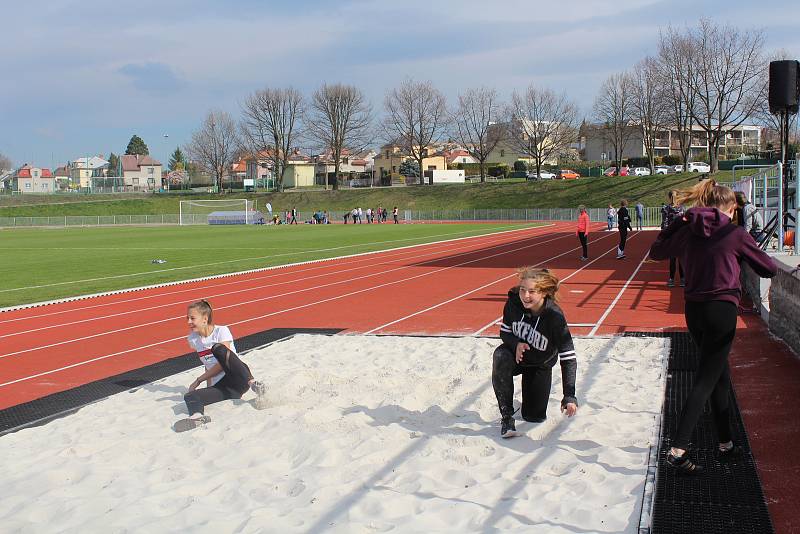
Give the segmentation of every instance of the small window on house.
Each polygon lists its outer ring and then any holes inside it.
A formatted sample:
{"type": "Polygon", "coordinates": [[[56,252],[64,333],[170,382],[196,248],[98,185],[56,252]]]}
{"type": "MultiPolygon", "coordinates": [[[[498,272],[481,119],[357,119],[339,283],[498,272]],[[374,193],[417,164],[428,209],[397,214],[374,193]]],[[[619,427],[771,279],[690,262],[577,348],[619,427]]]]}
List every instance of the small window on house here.
{"type": "Polygon", "coordinates": [[[150,167],[149,169],[148,167],[148,175],[153,175],[154,173],[154,168],[150,167]]]}
{"type": "Polygon", "coordinates": [[[392,167],[392,172],[395,173],[397,172],[397,167],[395,166],[392,167]]]}
{"type": "Polygon", "coordinates": [[[435,170],[437,169],[435,165],[429,165],[427,169],[428,170],[435,170]]]}
{"type": "Polygon", "coordinates": [[[132,178],[132,181],[133,185],[138,185],[139,183],[139,179],[137,178],[132,178]]]}
{"type": "Polygon", "coordinates": [[[503,149],[501,149],[500,154],[501,157],[504,157],[505,155],[505,150],[503,149]]]}
{"type": "Polygon", "coordinates": [[[39,177],[39,171],[35,170],[33,172],[33,177],[35,178],[39,177]]]}
{"type": "Polygon", "coordinates": [[[31,183],[29,182],[25,182],[25,189],[31,189],[31,183]]]}
{"type": "Polygon", "coordinates": [[[48,190],[48,184],[46,183],[42,183],[41,186],[42,190],[48,190]]]}

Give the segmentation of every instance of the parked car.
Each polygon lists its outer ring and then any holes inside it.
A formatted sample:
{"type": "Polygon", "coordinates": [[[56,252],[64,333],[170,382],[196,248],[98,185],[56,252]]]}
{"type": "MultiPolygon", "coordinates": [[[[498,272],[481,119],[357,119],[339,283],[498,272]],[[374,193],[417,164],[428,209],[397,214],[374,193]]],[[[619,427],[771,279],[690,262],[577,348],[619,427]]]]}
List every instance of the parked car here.
{"type": "Polygon", "coordinates": [[[530,180],[545,180],[554,179],[556,176],[556,174],[548,171],[542,170],[538,175],[534,172],[527,173],[527,178],[530,180]]]}
{"type": "Polygon", "coordinates": [[[561,179],[576,179],[580,178],[580,175],[576,172],[572,170],[567,169],[563,169],[558,171],[558,177],[561,179]]]}
{"type": "Polygon", "coordinates": [[[620,168],[618,174],[620,176],[628,176],[630,175],[630,171],[629,167],[625,166],[624,166],[620,168]]]}
{"type": "Polygon", "coordinates": [[[706,173],[710,172],[710,165],[704,162],[691,162],[687,164],[687,170],[690,172],[701,172],[706,173]]]}
{"type": "Polygon", "coordinates": [[[649,169],[650,168],[642,167],[636,167],[633,171],[633,175],[636,176],[649,176],[651,173],[649,169]]]}
{"type": "Polygon", "coordinates": [[[671,167],[664,165],[660,165],[655,167],[655,173],[656,175],[663,174],[665,175],[670,173],[671,169],[671,167]]]}
{"type": "Polygon", "coordinates": [[[603,176],[614,176],[617,174],[617,170],[616,166],[613,166],[608,168],[603,172],[603,176]]]}
{"type": "Polygon", "coordinates": [[[683,171],[683,165],[679,164],[678,165],[674,165],[674,172],[678,173],[682,173],[683,171]]]}

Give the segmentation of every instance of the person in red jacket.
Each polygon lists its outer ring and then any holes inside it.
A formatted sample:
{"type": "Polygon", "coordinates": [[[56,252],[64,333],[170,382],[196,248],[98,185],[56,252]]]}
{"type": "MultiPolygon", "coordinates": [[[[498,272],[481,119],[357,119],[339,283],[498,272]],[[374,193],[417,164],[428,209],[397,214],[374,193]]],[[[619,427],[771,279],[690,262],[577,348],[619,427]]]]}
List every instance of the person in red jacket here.
{"type": "Polygon", "coordinates": [[[773,277],[777,271],[777,265],[771,257],[762,251],[743,227],[731,223],[736,207],[736,198],[733,191],[727,187],[718,185],[713,179],[706,179],[676,196],[677,204],[687,203],[694,206],[660,232],[648,255],[656,261],[678,256],[685,270],[686,284],[684,292],[686,324],[700,355],[700,361],[693,385],[685,402],[673,440],[666,456],[667,464],[684,474],[698,474],[703,468],[689,458],[688,451],[693,430],[709,399],[719,444],[717,459],[721,462],[733,461],[742,456],[742,448],[733,444],[729,419],[729,396],[731,387],[728,357],[735,335],[740,295],[740,263],[747,263],[760,277],[773,277]]]}
{"type": "Polygon", "coordinates": [[[590,220],[584,204],[579,206],[580,213],[578,217],[577,235],[578,235],[582,248],[582,255],[580,259],[584,261],[588,260],[588,242],[589,224],[590,220]]]}

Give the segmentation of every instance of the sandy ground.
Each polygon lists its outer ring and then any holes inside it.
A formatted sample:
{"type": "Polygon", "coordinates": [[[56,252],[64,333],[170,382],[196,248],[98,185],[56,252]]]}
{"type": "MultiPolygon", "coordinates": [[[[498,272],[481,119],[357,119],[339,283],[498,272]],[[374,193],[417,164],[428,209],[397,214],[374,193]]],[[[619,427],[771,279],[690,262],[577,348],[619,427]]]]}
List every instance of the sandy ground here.
{"type": "Polygon", "coordinates": [[[70,416],[0,438],[0,461],[4,490],[0,505],[0,523],[4,532],[451,532],[517,531],[550,533],[637,532],[649,449],[663,396],[662,363],[669,348],[664,338],[577,338],[579,415],[569,420],[560,414],[561,380],[557,365],[547,420],[541,424],[516,423],[523,436],[505,440],[499,438],[499,415],[491,385],[491,355],[498,339],[300,335],[243,356],[255,375],[269,385],[268,408],[256,411],[253,394],[207,408],[212,420],[206,427],[179,434],[170,429],[173,422],[186,415],[182,395],[199,370],[192,370],[88,406],[70,416]]]}

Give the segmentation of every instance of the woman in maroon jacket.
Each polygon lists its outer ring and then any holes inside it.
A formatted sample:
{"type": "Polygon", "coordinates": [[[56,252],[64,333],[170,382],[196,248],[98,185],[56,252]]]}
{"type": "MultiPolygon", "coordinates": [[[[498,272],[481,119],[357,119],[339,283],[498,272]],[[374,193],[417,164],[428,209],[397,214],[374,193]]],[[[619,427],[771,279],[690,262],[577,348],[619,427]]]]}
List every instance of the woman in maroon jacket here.
{"type": "Polygon", "coordinates": [[[698,474],[703,468],[690,460],[688,452],[691,435],[706,402],[710,399],[719,445],[718,459],[722,462],[734,460],[742,455],[742,449],[732,443],[729,421],[729,402],[730,382],[728,356],[735,334],[740,291],[740,260],[748,263],[759,276],[772,277],[778,272],[775,262],[758,247],[750,235],[741,227],[731,223],[737,200],[732,190],[708,178],[686,191],[678,192],[677,203],[695,205],[662,231],[650,249],[650,257],[656,261],[678,256],[686,274],[685,301],[685,317],[687,326],[700,354],[700,361],[692,390],[686,400],[672,444],[666,458],[669,465],[686,474],[698,474]]]}

